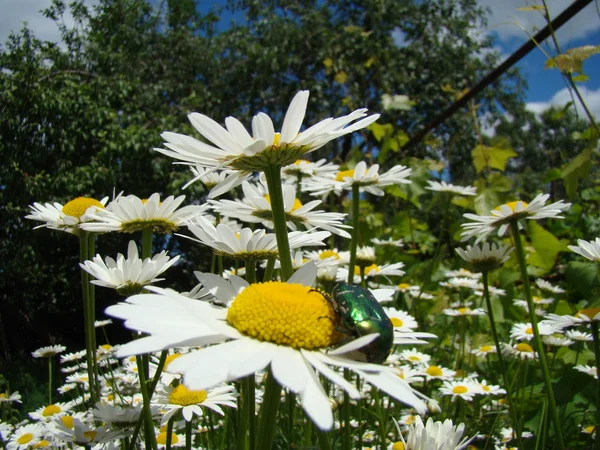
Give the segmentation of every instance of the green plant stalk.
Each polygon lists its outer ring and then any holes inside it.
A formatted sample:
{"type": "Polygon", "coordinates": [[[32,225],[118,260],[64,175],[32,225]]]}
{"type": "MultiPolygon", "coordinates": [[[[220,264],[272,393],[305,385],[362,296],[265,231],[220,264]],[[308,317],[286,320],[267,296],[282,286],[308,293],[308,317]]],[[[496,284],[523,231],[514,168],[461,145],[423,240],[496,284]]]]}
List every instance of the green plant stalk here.
{"type": "Polygon", "coordinates": [[[256,405],[255,390],[255,379],[254,375],[250,375],[245,379],[247,395],[248,403],[248,408],[247,412],[248,416],[249,440],[249,448],[252,450],[255,448],[256,430],[255,405],[256,405]]]}
{"type": "Polygon", "coordinates": [[[143,357],[137,354],[136,359],[141,392],[143,401],[143,409],[142,414],[144,418],[144,425],[146,449],[157,449],[156,437],[154,431],[154,426],[152,418],[152,413],[150,407],[150,399],[144,366],[143,357]]]}
{"type": "Polygon", "coordinates": [[[249,414],[248,379],[254,375],[251,375],[244,378],[241,385],[241,394],[240,398],[241,402],[241,406],[239,409],[239,420],[237,432],[237,448],[240,450],[250,450],[249,433],[249,414]]]}
{"type": "Polygon", "coordinates": [[[269,165],[264,172],[266,177],[272,211],[274,230],[276,237],[281,268],[281,276],[283,281],[287,281],[293,273],[293,269],[288,237],[286,220],[283,197],[283,193],[281,177],[281,167],[277,165],[269,165]]]}
{"type": "Polygon", "coordinates": [[[251,284],[255,283],[257,282],[256,275],[256,261],[250,260],[246,260],[245,262],[246,276],[246,281],[251,284]]]}
{"type": "Polygon", "coordinates": [[[271,281],[273,276],[274,269],[275,263],[275,257],[269,257],[267,261],[267,265],[263,276],[263,282],[271,281]]]}
{"type": "Polygon", "coordinates": [[[174,414],[169,420],[167,425],[166,446],[166,450],[170,450],[171,449],[172,439],[173,428],[175,416],[174,414]]]}
{"type": "Polygon", "coordinates": [[[529,316],[534,336],[534,342],[538,353],[548,400],[550,412],[555,428],[555,433],[559,450],[565,450],[561,429],[561,425],[548,367],[547,361],[539,331],[537,321],[527,270],[524,251],[520,235],[518,221],[513,219],[510,224],[511,233],[512,233],[515,246],[515,251],[520,267],[524,291],[528,307],[529,316]]]}
{"type": "Polygon", "coordinates": [[[192,448],[192,422],[190,421],[186,421],[185,425],[186,445],[186,450],[191,450],[192,448]]]}
{"type": "Polygon", "coordinates": [[[277,426],[277,415],[279,407],[282,388],[275,379],[271,371],[269,371],[267,377],[266,383],[260,415],[257,433],[255,448],[261,450],[267,450],[272,448],[277,426]]]}
{"type": "MultiPolygon", "coordinates": [[[[97,400],[95,389],[94,376],[94,364],[91,333],[89,325],[90,307],[89,288],[90,282],[90,276],[85,270],[81,269],[81,277],[84,319],[85,341],[87,367],[90,395],[90,401],[93,406],[97,400]]],[[[82,264],[89,259],[89,248],[88,231],[80,230],[80,260],[82,264]]]]}
{"type": "MultiPolygon", "coordinates": [[[[88,319],[89,321],[91,344],[93,363],[94,361],[93,368],[94,376],[93,380],[95,385],[95,391],[97,395],[97,400],[99,401],[100,394],[99,371],[99,367],[97,361],[97,345],[95,321],[95,285],[91,283],[88,284],[89,294],[89,306],[90,306],[88,319]]],[[[88,257],[90,258],[94,256],[95,252],[95,233],[88,233],[88,257]]]]}
{"type": "Polygon", "coordinates": [[[350,250],[349,272],[347,282],[349,284],[353,283],[357,249],[358,245],[358,237],[359,215],[359,202],[360,198],[359,186],[356,184],[352,184],[352,228],[350,250]]]}
{"type": "Polygon", "coordinates": [[[524,448],[522,440],[520,423],[519,423],[515,409],[515,404],[513,400],[512,388],[508,380],[508,375],[504,358],[502,354],[502,350],[494,319],[492,306],[490,298],[488,272],[485,270],[482,274],[483,290],[484,297],[487,307],[490,326],[496,349],[504,386],[507,393],[507,397],[509,409],[509,413],[513,429],[516,434],[519,448],[524,448]]]}
{"type": "Polygon", "coordinates": [[[48,357],[48,405],[52,405],[52,374],[53,376],[52,369],[52,357],[48,357]]]}
{"type": "MultiPolygon", "coordinates": [[[[344,402],[340,408],[340,413],[343,425],[341,438],[342,446],[341,445],[342,450],[351,450],[350,418],[350,397],[348,393],[344,390],[344,402]]],[[[344,378],[348,381],[350,378],[350,373],[349,369],[344,369],[344,378]]]]}
{"type": "Polygon", "coordinates": [[[330,440],[328,432],[320,430],[318,430],[317,433],[319,444],[319,446],[320,450],[330,450],[332,449],[330,440]]]}
{"type": "MultiPolygon", "coordinates": [[[[596,379],[597,383],[596,388],[596,409],[595,413],[596,423],[594,432],[597,438],[594,441],[594,446],[595,450],[600,450],[600,437],[598,436],[600,428],[600,374],[597,372],[596,379]]],[[[592,319],[591,327],[596,365],[597,368],[600,367],[600,341],[598,327],[598,322],[592,319]]]]}

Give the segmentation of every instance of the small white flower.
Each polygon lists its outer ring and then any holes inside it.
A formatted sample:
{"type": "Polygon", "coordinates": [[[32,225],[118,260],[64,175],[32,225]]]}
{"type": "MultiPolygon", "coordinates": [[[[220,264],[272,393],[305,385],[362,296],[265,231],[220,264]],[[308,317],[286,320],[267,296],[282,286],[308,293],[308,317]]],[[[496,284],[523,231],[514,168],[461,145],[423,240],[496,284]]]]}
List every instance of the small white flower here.
{"type": "Polygon", "coordinates": [[[297,182],[299,176],[305,181],[315,177],[321,177],[325,178],[334,177],[339,169],[339,165],[330,163],[325,159],[321,159],[317,162],[313,162],[303,159],[299,159],[293,163],[282,168],[282,176],[286,182],[293,184],[297,182]]]}
{"type": "Polygon", "coordinates": [[[503,344],[502,353],[507,356],[511,356],[515,358],[522,359],[533,359],[537,358],[537,354],[532,347],[532,346],[525,342],[521,342],[516,344],[511,345],[507,344],[503,344]]]}
{"type": "Polygon", "coordinates": [[[472,401],[475,395],[481,395],[482,391],[481,387],[477,384],[467,379],[460,381],[444,381],[442,386],[439,390],[440,394],[444,395],[448,395],[452,396],[452,401],[459,397],[466,401],[472,401]]]}
{"type": "Polygon", "coordinates": [[[478,283],[475,279],[469,278],[451,278],[446,281],[438,283],[442,286],[455,289],[464,289],[462,288],[471,289],[475,289],[478,287],[478,283]]]}
{"type": "Polygon", "coordinates": [[[41,441],[45,429],[40,425],[36,423],[37,424],[28,424],[15,428],[6,447],[9,450],[25,450],[33,447],[41,441]]]}
{"type": "Polygon", "coordinates": [[[421,417],[415,416],[413,424],[409,425],[406,441],[404,441],[403,435],[399,432],[403,444],[403,448],[409,449],[436,450],[461,450],[467,447],[474,437],[470,438],[465,437],[461,440],[465,427],[463,423],[455,426],[451,420],[447,419],[443,422],[439,421],[435,421],[430,417],[424,426],[421,417]]]}
{"type": "Polygon", "coordinates": [[[372,238],[371,241],[375,246],[387,246],[399,248],[403,248],[404,246],[403,239],[396,239],[396,240],[390,237],[386,239],[372,238]]]}
{"type": "Polygon", "coordinates": [[[22,403],[21,398],[21,396],[18,391],[14,391],[14,392],[10,394],[4,393],[0,393],[0,404],[3,403],[13,403],[11,402],[18,403],[22,403]]]}
{"type": "Polygon", "coordinates": [[[33,419],[39,421],[48,422],[54,419],[65,415],[72,409],[73,405],[69,403],[58,402],[53,404],[41,407],[36,410],[29,413],[29,416],[33,419]]]}
{"type": "Polygon", "coordinates": [[[79,232],[80,224],[92,220],[89,214],[96,210],[104,208],[108,200],[108,196],[99,201],[92,198],[84,197],[79,197],[66,203],[64,206],[58,202],[41,204],[37,203],[30,207],[31,213],[25,217],[28,219],[45,222],[45,223],[34,228],[45,227],[64,231],[75,234],[79,232]]]}
{"type": "Polygon", "coordinates": [[[474,273],[466,269],[462,268],[458,270],[446,271],[444,275],[445,278],[470,278],[478,280],[482,277],[482,273],[474,273]]]}
{"type": "Polygon", "coordinates": [[[433,380],[435,379],[449,381],[453,380],[457,372],[442,366],[432,365],[431,366],[423,367],[422,369],[425,376],[427,380],[433,380]]]}
{"type": "Polygon", "coordinates": [[[208,206],[189,205],[182,208],[178,208],[186,198],[182,195],[177,198],[170,196],[161,201],[159,193],[154,193],[147,199],[142,199],[134,195],[121,196],[109,203],[105,209],[97,209],[88,215],[95,222],[86,222],[80,225],[84,230],[96,232],[109,232],[113,231],[127,233],[137,232],[150,227],[154,232],[162,234],[169,234],[176,231],[188,221],[201,214],[206,210],[208,206]]]}
{"type": "Polygon", "coordinates": [[[128,246],[127,259],[123,254],[118,253],[116,260],[107,256],[104,261],[98,253],[91,261],[86,261],[79,266],[95,278],[91,283],[100,286],[115,289],[123,295],[131,295],[139,292],[147,285],[163,280],[163,278],[156,278],[179,260],[180,255],[170,259],[165,251],[143,260],[139,256],[136,241],[130,240],[128,246]]]}
{"type": "Polygon", "coordinates": [[[456,251],[463,260],[472,265],[476,272],[485,272],[490,271],[500,266],[509,259],[511,253],[513,248],[506,245],[498,245],[485,242],[480,248],[477,244],[473,246],[467,246],[464,250],[457,247],[456,251]]]}
{"type": "Polygon", "coordinates": [[[480,308],[472,309],[468,307],[463,307],[459,308],[448,308],[443,310],[443,314],[454,317],[467,316],[480,316],[485,314],[484,310],[480,308]]]}
{"type": "Polygon", "coordinates": [[[586,241],[581,239],[577,241],[578,246],[567,246],[570,250],[580,255],[589,260],[596,262],[600,262],[600,238],[597,237],[594,241],[586,241]]]}
{"type": "Polygon", "coordinates": [[[443,181],[440,182],[428,180],[427,183],[430,185],[424,188],[427,190],[430,190],[440,192],[446,192],[459,195],[468,196],[475,196],[477,193],[477,188],[472,186],[462,186],[450,184],[443,181]]]}
{"type": "Polygon", "coordinates": [[[543,339],[544,344],[551,346],[562,347],[566,347],[571,345],[575,342],[559,334],[554,334],[542,337],[542,341],[543,339]]]}
{"type": "Polygon", "coordinates": [[[34,358],[42,358],[51,357],[57,354],[64,352],[66,349],[66,347],[62,345],[54,345],[42,347],[31,353],[34,358]]]}
{"type": "Polygon", "coordinates": [[[589,342],[593,341],[593,338],[591,333],[582,332],[577,330],[567,330],[565,333],[566,338],[578,342],[589,342]]]}
{"type": "Polygon", "coordinates": [[[597,369],[595,366],[585,365],[579,365],[572,367],[576,370],[591,376],[595,378],[597,377],[597,369]]]}
{"type": "MultiPolygon", "coordinates": [[[[533,329],[531,323],[522,323],[513,325],[510,333],[510,337],[518,341],[522,341],[525,340],[530,341],[534,338],[533,329]]],[[[556,329],[546,324],[538,323],[538,329],[540,336],[545,336],[552,335],[556,330],[556,329]]]]}
{"type": "Polygon", "coordinates": [[[506,390],[497,385],[488,385],[486,380],[482,380],[479,384],[480,387],[483,395],[504,395],[506,394],[506,390]]]}
{"type": "Polygon", "coordinates": [[[479,347],[470,351],[472,352],[470,353],[474,354],[479,357],[484,357],[492,353],[496,353],[497,351],[496,347],[492,345],[483,345],[479,347]]]}
{"type": "Polygon", "coordinates": [[[559,215],[564,209],[569,208],[571,204],[560,201],[544,206],[550,195],[548,194],[539,194],[529,204],[522,201],[514,201],[499,206],[490,212],[491,215],[485,216],[481,216],[469,213],[464,214],[464,217],[473,221],[461,225],[465,230],[461,234],[463,242],[475,236],[477,237],[476,244],[496,229],[498,236],[503,236],[511,222],[523,219],[537,220],[547,218],[564,218],[559,215]]]}
{"type": "Polygon", "coordinates": [[[420,364],[424,365],[428,364],[431,359],[430,355],[418,351],[414,348],[410,350],[403,350],[400,354],[400,358],[403,360],[408,361],[412,364],[416,365],[420,364]]]}
{"type": "Polygon", "coordinates": [[[565,290],[557,286],[552,285],[552,284],[545,280],[538,277],[535,281],[536,285],[542,290],[558,294],[565,293],[565,290]]]}

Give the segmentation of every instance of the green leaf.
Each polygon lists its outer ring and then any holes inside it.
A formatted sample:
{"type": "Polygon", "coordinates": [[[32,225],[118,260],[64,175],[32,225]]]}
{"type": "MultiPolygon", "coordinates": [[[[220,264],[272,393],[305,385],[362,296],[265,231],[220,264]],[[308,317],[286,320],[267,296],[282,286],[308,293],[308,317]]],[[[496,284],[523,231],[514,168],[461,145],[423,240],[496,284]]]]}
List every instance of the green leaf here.
{"type": "Polygon", "coordinates": [[[579,179],[584,179],[588,177],[591,169],[591,163],[592,147],[585,149],[570,162],[562,171],[562,177],[563,177],[568,197],[572,198],[576,195],[579,179]]]}
{"type": "Polygon", "coordinates": [[[575,82],[584,82],[589,80],[589,76],[583,73],[580,74],[572,77],[572,80],[575,82]]]}
{"type": "Polygon", "coordinates": [[[393,129],[393,125],[389,124],[385,124],[373,123],[368,127],[377,141],[380,142],[382,141],[384,137],[392,135],[393,129]]]}
{"type": "Polygon", "coordinates": [[[506,162],[510,158],[518,155],[510,148],[490,147],[483,145],[478,145],[472,152],[473,163],[478,173],[480,173],[486,167],[504,171],[506,166],[506,162]]]}
{"type": "Polygon", "coordinates": [[[490,188],[486,188],[480,191],[478,195],[475,197],[474,202],[475,211],[480,215],[489,215],[490,211],[502,203],[498,195],[497,191],[490,188]]]}
{"type": "Polygon", "coordinates": [[[568,240],[560,240],[551,233],[534,221],[530,221],[528,225],[528,230],[534,252],[530,252],[528,262],[530,264],[539,267],[548,271],[554,266],[557,256],[559,252],[568,250],[568,240]]]}
{"type": "Polygon", "coordinates": [[[570,286],[578,292],[583,298],[591,300],[597,297],[599,289],[598,272],[597,264],[577,261],[572,261],[567,264],[565,271],[566,279],[570,286]]]}

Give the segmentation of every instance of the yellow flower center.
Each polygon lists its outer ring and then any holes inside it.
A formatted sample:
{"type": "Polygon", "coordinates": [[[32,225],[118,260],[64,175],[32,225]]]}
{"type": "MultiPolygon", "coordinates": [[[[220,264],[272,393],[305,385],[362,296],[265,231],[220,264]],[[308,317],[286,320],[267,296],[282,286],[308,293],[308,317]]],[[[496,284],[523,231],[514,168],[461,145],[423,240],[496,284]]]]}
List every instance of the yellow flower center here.
{"type": "MultiPolygon", "coordinates": [[[[377,272],[381,271],[380,270],[378,265],[376,264],[372,264],[364,268],[364,273],[367,274],[372,271],[377,272]]],[[[361,275],[360,268],[359,266],[355,266],[355,275],[361,275]]]]}
{"type": "Polygon", "coordinates": [[[415,417],[416,416],[412,415],[408,417],[405,422],[408,425],[412,425],[415,421],[415,417]]]}
{"type": "MultiPolygon", "coordinates": [[[[157,443],[161,445],[166,445],[167,439],[167,433],[168,432],[164,431],[157,436],[157,443]]],[[[171,436],[171,444],[176,444],[180,441],[179,440],[178,436],[174,433],[172,433],[171,436]]]]}
{"type": "Polygon", "coordinates": [[[26,444],[32,441],[34,437],[32,433],[26,433],[22,435],[17,439],[17,443],[21,445],[26,444]]]}
{"type": "Polygon", "coordinates": [[[341,182],[345,181],[344,178],[349,177],[353,177],[354,175],[354,169],[350,169],[352,170],[340,171],[336,176],[336,181],[341,182]]]}
{"type": "Polygon", "coordinates": [[[108,344],[104,344],[100,346],[103,350],[108,351],[112,349],[113,347],[112,345],[108,344]]]}
{"type": "Polygon", "coordinates": [[[167,356],[165,362],[164,366],[164,370],[166,370],[169,364],[174,360],[182,356],[182,354],[172,354],[167,356]]]}
{"type": "Polygon", "coordinates": [[[600,308],[587,308],[579,311],[576,315],[576,317],[585,316],[589,318],[591,320],[593,320],[596,315],[600,313],[600,308]]]}
{"type": "Polygon", "coordinates": [[[61,412],[61,408],[57,405],[53,404],[52,405],[46,406],[42,412],[43,417],[48,417],[56,414],[61,412]]]}
{"type": "Polygon", "coordinates": [[[585,427],[584,430],[586,433],[590,433],[590,434],[594,431],[595,427],[596,426],[587,426],[589,427],[585,427]]]}
{"type": "Polygon", "coordinates": [[[480,347],[480,351],[485,352],[491,352],[493,349],[493,347],[489,345],[485,345],[480,347]]]}
{"type": "Polygon", "coordinates": [[[461,314],[466,314],[472,311],[471,310],[471,309],[467,307],[462,307],[464,308],[458,308],[458,312],[461,314]]]}
{"type": "Polygon", "coordinates": [[[179,384],[169,395],[169,403],[177,405],[186,406],[202,403],[206,400],[207,396],[207,392],[204,390],[192,390],[188,389],[185,385],[179,384]]]}
{"type": "Polygon", "coordinates": [[[430,366],[426,369],[426,373],[431,376],[436,377],[442,376],[443,374],[443,372],[440,367],[436,366],[430,366]]]}
{"type": "Polygon", "coordinates": [[[97,434],[97,432],[93,430],[89,430],[91,431],[87,431],[83,432],[83,435],[86,439],[87,437],[88,442],[90,442],[94,440],[97,434]]]}
{"type": "Polygon", "coordinates": [[[407,289],[409,289],[411,285],[407,283],[399,283],[397,287],[402,290],[407,289]]]}
{"type": "Polygon", "coordinates": [[[529,344],[525,343],[520,343],[515,346],[517,351],[525,353],[532,353],[533,351],[533,349],[529,344]]]}
{"type": "Polygon", "coordinates": [[[412,355],[407,358],[411,361],[417,361],[415,362],[421,361],[421,358],[420,357],[415,355],[412,355]]]}
{"type": "MultiPolygon", "coordinates": [[[[512,202],[508,202],[495,208],[496,211],[500,211],[501,210],[500,207],[503,206],[508,206],[514,213],[517,203],[520,201],[510,201],[512,202]]],[[[528,205],[528,203],[521,201],[523,205],[523,208],[526,208],[528,205]]]]}
{"type": "Polygon", "coordinates": [[[330,304],[321,293],[303,285],[279,282],[255,283],[245,289],[236,297],[228,311],[227,319],[229,323],[241,332],[259,340],[297,348],[311,349],[328,347],[336,343],[339,339],[335,326],[337,322],[335,314],[330,304]]]}
{"type": "Polygon", "coordinates": [[[452,391],[455,394],[463,394],[468,392],[468,388],[462,385],[457,385],[459,386],[455,386],[452,391]]]}
{"type": "Polygon", "coordinates": [[[274,133],[274,138],[272,146],[278,146],[280,142],[281,134],[279,133],[274,133]]]}
{"type": "Polygon", "coordinates": [[[62,422],[67,428],[72,429],[74,428],[74,420],[73,416],[68,415],[60,418],[62,422]]]}
{"type": "Polygon", "coordinates": [[[101,209],[105,208],[98,200],[91,198],[83,197],[79,197],[70,201],[63,206],[62,212],[69,216],[80,218],[84,215],[88,208],[95,206],[101,209]]]}
{"type": "Polygon", "coordinates": [[[0,400],[5,399],[7,399],[7,394],[5,393],[0,393],[0,400]]]}
{"type": "Polygon", "coordinates": [[[300,159],[296,161],[295,162],[294,164],[298,166],[302,164],[310,164],[310,161],[301,159],[300,159]]]}
{"type": "Polygon", "coordinates": [[[532,296],[532,299],[534,303],[540,303],[542,299],[540,297],[536,296],[532,296]]]}
{"type": "Polygon", "coordinates": [[[325,250],[319,254],[319,258],[321,259],[325,259],[333,257],[334,258],[338,260],[340,259],[340,256],[338,252],[331,250],[325,250]]]}
{"type": "Polygon", "coordinates": [[[33,446],[33,448],[42,448],[49,447],[50,444],[49,441],[45,440],[41,440],[41,441],[33,446]]]}
{"type": "Polygon", "coordinates": [[[396,317],[394,317],[390,318],[391,321],[393,326],[396,327],[402,327],[403,325],[403,321],[400,319],[396,317]]]}
{"type": "Polygon", "coordinates": [[[398,441],[394,443],[392,447],[392,450],[405,450],[405,447],[403,443],[399,441],[398,441]]]}
{"type": "Polygon", "coordinates": [[[525,332],[527,335],[531,335],[533,334],[533,330],[532,327],[528,327],[525,331],[525,332]]]}
{"type": "MultiPolygon", "coordinates": [[[[290,211],[291,212],[293,212],[297,210],[303,206],[302,202],[297,198],[294,201],[294,203],[290,211]]],[[[271,204],[270,197],[268,194],[263,197],[267,200],[267,201],[270,205],[271,204]]]]}
{"type": "Polygon", "coordinates": [[[490,387],[486,385],[482,385],[484,384],[480,385],[480,386],[482,389],[483,390],[487,392],[491,391],[490,387]]]}

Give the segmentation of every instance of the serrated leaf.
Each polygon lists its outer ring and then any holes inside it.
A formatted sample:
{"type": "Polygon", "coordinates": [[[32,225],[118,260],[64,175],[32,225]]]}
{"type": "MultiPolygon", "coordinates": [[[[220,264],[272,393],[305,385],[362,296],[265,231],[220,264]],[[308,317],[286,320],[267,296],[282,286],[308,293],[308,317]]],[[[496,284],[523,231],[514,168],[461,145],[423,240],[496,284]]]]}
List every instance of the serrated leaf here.
{"type": "Polygon", "coordinates": [[[558,253],[567,250],[568,240],[560,240],[551,233],[545,229],[535,221],[528,222],[528,230],[531,241],[531,246],[535,250],[529,254],[528,263],[548,271],[554,266],[558,253]]]}
{"type": "Polygon", "coordinates": [[[504,171],[508,159],[517,155],[512,149],[508,148],[494,147],[490,147],[483,145],[477,145],[472,152],[473,163],[478,174],[486,167],[504,171]]]}

